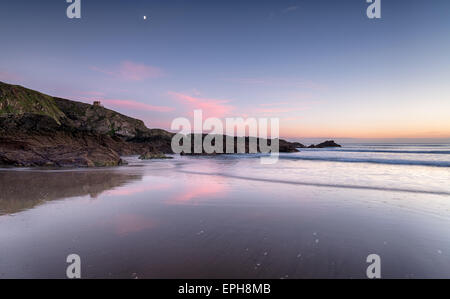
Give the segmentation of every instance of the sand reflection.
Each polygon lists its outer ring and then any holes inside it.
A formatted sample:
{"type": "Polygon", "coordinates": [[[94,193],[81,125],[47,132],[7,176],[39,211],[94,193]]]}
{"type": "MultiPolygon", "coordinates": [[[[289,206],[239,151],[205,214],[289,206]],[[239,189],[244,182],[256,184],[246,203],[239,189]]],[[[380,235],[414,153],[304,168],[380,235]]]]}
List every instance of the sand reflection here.
{"type": "Polygon", "coordinates": [[[137,173],[129,173],[122,171],[100,170],[92,171],[18,171],[0,170],[0,215],[7,214],[12,214],[31,209],[46,202],[73,197],[89,195],[92,198],[96,198],[101,194],[108,190],[125,185],[131,182],[142,180],[142,175],[137,173]]]}

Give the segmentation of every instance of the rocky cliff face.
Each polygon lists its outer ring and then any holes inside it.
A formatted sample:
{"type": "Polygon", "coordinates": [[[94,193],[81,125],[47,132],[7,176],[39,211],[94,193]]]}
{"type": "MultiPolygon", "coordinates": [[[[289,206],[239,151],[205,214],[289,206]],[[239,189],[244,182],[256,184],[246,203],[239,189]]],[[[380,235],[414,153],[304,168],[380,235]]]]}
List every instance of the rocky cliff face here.
{"type": "Polygon", "coordinates": [[[118,142],[109,136],[80,132],[59,124],[53,119],[45,115],[31,114],[24,114],[22,115],[10,115],[0,117],[0,164],[31,167],[32,166],[82,166],[86,167],[103,166],[113,166],[122,164],[119,153],[113,148],[118,147],[118,142]]]}
{"type": "Polygon", "coordinates": [[[88,131],[97,134],[121,137],[127,140],[130,139],[136,138],[143,135],[149,135],[150,131],[141,120],[135,119],[121,114],[112,110],[99,106],[58,98],[54,98],[55,105],[64,113],[64,117],[62,121],[69,126],[82,131],[88,131]]]}
{"type": "Polygon", "coordinates": [[[132,118],[102,107],[53,97],[19,86],[0,82],[0,164],[19,166],[113,166],[122,164],[121,155],[141,154],[143,152],[156,150],[166,153],[171,153],[170,143],[172,134],[163,130],[153,129],[148,129],[141,120],[132,118]]]}

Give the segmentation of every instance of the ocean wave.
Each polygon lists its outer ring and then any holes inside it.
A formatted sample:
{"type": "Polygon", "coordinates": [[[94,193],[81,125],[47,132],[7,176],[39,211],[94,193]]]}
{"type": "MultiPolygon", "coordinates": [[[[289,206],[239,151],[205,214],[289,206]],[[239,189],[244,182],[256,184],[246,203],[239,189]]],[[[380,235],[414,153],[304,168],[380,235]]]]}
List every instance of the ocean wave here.
{"type": "Polygon", "coordinates": [[[407,143],[401,144],[403,143],[396,144],[390,143],[347,143],[343,145],[348,148],[349,147],[378,147],[397,148],[401,148],[422,147],[429,147],[427,148],[436,147],[440,147],[438,148],[445,147],[450,147],[450,143],[430,144],[426,143],[422,144],[416,143],[407,143]]]}
{"type": "Polygon", "coordinates": [[[294,156],[284,155],[280,155],[280,159],[298,160],[319,161],[339,162],[350,163],[372,163],[377,164],[400,165],[421,166],[444,167],[450,167],[450,161],[430,161],[422,160],[390,159],[368,158],[356,158],[334,157],[328,157],[306,156],[301,156],[301,154],[297,154],[294,156]]]}
{"type": "MultiPolygon", "coordinates": [[[[314,151],[335,152],[341,152],[360,153],[358,152],[365,153],[379,153],[410,154],[436,154],[449,155],[450,151],[446,150],[442,151],[434,150],[427,150],[429,151],[421,150],[391,150],[359,149],[318,149],[320,150],[315,149],[309,150],[307,148],[306,151],[314,151]]],[[[305,150],[306,149],[301,149],[301,150],[305,150]]]]}
{"type": "Polygon", "coordinates": [[[398,192],[413,193],[417,193],[439,195],[450,195],[450,192],[442,190],[427,190],[408,188],[397,188],[378,186],[359,185],[341,184],[333,184],[314,182],[295,181],[279,179],[269,178],[251,177],[232,174],[225,173],[209,172],[202,172],[186,170],[179,170],[179,172],[196,175],[217,176],[251,181],[255,181],[273,183],[279,183],[283,184],[298,185],[320,187],[332,188],[351,189],[370,190],[377,191],[398,192]]]}

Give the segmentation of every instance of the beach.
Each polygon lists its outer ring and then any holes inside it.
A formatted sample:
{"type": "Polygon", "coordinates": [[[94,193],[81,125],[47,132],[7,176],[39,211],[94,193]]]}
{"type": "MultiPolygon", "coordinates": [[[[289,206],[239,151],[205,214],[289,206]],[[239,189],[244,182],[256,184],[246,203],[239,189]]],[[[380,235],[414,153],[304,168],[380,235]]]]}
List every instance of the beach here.
{"type": "Polygon", "coordinates": [[[0,168],[0,278],[66,278],[66,256],[77,253],[81,258],[83,278],[272,278],[278,279],[305,278],[366,278],[367,256],[375,253],[381,257],[382,278],[450,278],[450,144],[345,144],[342,148],[320,149],[302,149],[297,153],[281,153],[278,162],[272,165],[261,165],[259,155],[176,156],[169,160],[139,160],[137,156],[122,157],[129,163],[125,166],[104,168],[32,168],[0,168]]]}

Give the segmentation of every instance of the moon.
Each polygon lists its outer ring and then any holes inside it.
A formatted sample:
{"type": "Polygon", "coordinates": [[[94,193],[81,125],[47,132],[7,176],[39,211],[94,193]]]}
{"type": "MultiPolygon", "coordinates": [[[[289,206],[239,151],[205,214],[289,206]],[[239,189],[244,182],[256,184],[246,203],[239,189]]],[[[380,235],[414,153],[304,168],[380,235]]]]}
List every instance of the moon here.
{"type": "Polygon", "coordinates": [[[144,15],[143,18],[145,21],[147,18],[147,16],[144,15]]]}

